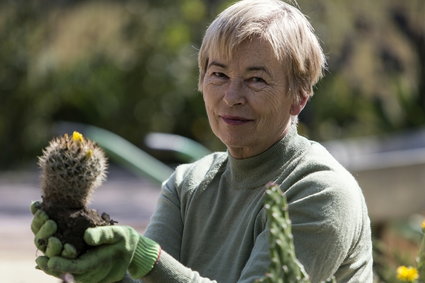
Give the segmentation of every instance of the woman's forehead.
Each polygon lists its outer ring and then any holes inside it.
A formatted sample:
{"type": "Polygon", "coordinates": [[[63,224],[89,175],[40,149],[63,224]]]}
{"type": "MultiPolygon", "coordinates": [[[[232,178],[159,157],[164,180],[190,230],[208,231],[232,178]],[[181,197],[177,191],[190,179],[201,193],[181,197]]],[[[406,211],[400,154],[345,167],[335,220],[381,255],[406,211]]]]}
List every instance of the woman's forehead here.
{"type": "Polygon", "coordinates": [[[270,43],[265,40],[258,37],[246,39],[241,42],[235,43],[223,41],[224,42],[216,42],[209,50],[208,55],[209,61],[214,60],[229,61],[233,59],[249,59],[252,61],[258,61],[260,62],[264,60],[270,61],[274,61],[278,62],[280,61],[276,55],[270,43]],[[249,58],[243,58],[243,56],[246,56],[249,55],[249,58]]]}

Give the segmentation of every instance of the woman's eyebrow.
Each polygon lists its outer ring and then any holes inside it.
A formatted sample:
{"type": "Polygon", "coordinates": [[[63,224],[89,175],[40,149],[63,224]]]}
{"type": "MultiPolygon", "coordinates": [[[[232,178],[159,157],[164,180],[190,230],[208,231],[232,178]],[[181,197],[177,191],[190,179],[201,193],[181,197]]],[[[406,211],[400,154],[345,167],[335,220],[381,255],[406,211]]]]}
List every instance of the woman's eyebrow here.
{"type": "Polygon", "coordinates": [[[247,70],[250,71],[262,71],[266,73],[267,75],[271,76],[271,74],[268,69],[264,66],[251,66],[253,67],[248,67],[247,70]]]}
{"type": "MultiPolygon", "coordinates": [[[[272,77],[271,72],[266,68],[268,67],[262,66],[252,66],[247,68],[247,71],[262,71],[264,72],[271,77],[272,77]]],[[[227,68],[227,65],[224,64],[216,61],[212,61],[208,64],[207,69],[211,67],[212,66],[216,66],[225,69],[227,68]]]]}
{"type": "Polygon", "coordinates": [[[220,67],[224,69],[226,68],[226,65],[215,61],[213,61],[209,63],[207,67],[208,68],[212,66],[215,66],[220,67]]]}

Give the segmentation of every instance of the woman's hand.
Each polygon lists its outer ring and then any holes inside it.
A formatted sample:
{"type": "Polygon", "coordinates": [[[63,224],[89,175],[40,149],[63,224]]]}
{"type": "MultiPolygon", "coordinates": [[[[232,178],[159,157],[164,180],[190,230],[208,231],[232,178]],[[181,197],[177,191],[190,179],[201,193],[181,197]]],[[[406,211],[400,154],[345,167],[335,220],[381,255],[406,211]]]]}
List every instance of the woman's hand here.
{"type": "Polygon", "coordinates": [[[76,282],[86,282],[91,283],[102,282],[113,282],[121,280],[125,276],[127,269],[134,278],[141,278],[151,271],[159,256],[160,248],[158,244],[151,240],[140,235],[137,231],[130,227],[124,226],[105,226],[86,229],[84,236],[85,242],[92,247],[84,254],[77,258],[77,254],[75,248],[67,243],[63,245],[59,239],[53,236],[57,229],[57,225],[41,208],[40,202],[33,202],[31,205],[31,211],[34,216],[31,225],[31,229],[35,236],[34,242],[37,248],[44,253],[44,256],[40,256],[36,258],[37,267],[46,273],[59,278],[68,273],[72,274],[76,282]]]}
{"type": "Polygon", "coordinates": [[[71,273],[76,282],[85,282],[89,283],[106,282],[115,282],[123,279],[128,270],[133,277],[138,278],[143,277],[150,272],[158,258],[160,249],[158,244],[153,241],[138,234],[138,232],[132,228],[127,226],[101,226],[103,227],[88,228],[85,233],[84,238],[85,242],[92,247],[87,252],[76,259],[68,259],[63,257],[57,256],[51,258],[46,262],[42,262],[40,268],[49,274],[60,274],[71,273]]]}
{"type": "Polygon", "coordinates": [[[42,251],[46,257],[51,257],[60,255],[67,258],[74,258],[78,255],[75,249],[72,245],[66,244],[64,246],[58,238],[53,236],[57,230],[57,224],[53,220],[49,219],[49,217],[41,208],[41,203],[37,201],[31,203],[30,209],[33,215],[33,217],[31,225],[31,229],[35,237],[34,242],[38,250],[42,251]]]}

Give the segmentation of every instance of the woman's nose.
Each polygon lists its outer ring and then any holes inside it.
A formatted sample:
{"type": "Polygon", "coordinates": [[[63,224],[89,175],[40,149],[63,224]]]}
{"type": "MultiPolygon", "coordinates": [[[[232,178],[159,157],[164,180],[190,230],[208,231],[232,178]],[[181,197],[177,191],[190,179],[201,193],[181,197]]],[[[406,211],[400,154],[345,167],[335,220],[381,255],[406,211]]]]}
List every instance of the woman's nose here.
{"type": "Polygon", "coordinates": [[[243,83],[239,81],[230,81],[225,90],[224,97],[224,101],[227,105],[232,106],[237,105],[241,105],[245,103],[245,97],[243,89],[243,83]]]}

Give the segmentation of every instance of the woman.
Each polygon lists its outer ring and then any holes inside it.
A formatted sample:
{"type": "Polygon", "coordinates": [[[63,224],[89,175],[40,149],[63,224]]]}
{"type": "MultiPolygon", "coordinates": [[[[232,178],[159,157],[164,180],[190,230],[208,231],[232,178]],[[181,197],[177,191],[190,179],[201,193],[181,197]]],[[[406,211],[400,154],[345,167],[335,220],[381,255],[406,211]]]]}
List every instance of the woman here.
{"type": "MultiPolygon", "coordinates": [[[[227,152],[214,153],[194,163],[179,166],[164,184],[158,206],[143,237],[129,227],[116,226],[87,229],[85,236],[86,243],[97,247],[79,258],[70,260],[58,255],[60,249],[49,248],[46,255],[37,259],[38,266],[49,274],[58,275],[65,272],[72,273],[79,282],[113,282],[123,279],[126,273],[145,282],[252,282],[264,275],[269,265],[267,220],[263,206],[265,184],[272,181],[280,185],[287,197],[297,258],[303,265],[313,282],[320,282],[334,275],[338,282],[372,282],[372,261],[370,224],[362,192],[355,180],[322,146],[297,134],[296,125],[297,116],[313,94],[312,88],[320,77],[325,63],[324,55],[308,21],[298,9],[278,0],[244,0],[234,4],[221,13],[207,29],[199,54],[199,89],[203,96],[210,125],[214,134],[227,146],[227,152]]],[[[33,224],[35,232],[49,221],[40,220],[36,213],[33,224]]],[[[48,238],[52,233],[38,232],[37,238],[48,238]]],[[[132,281],[127,275],[123,282],[132,281]]]]}

